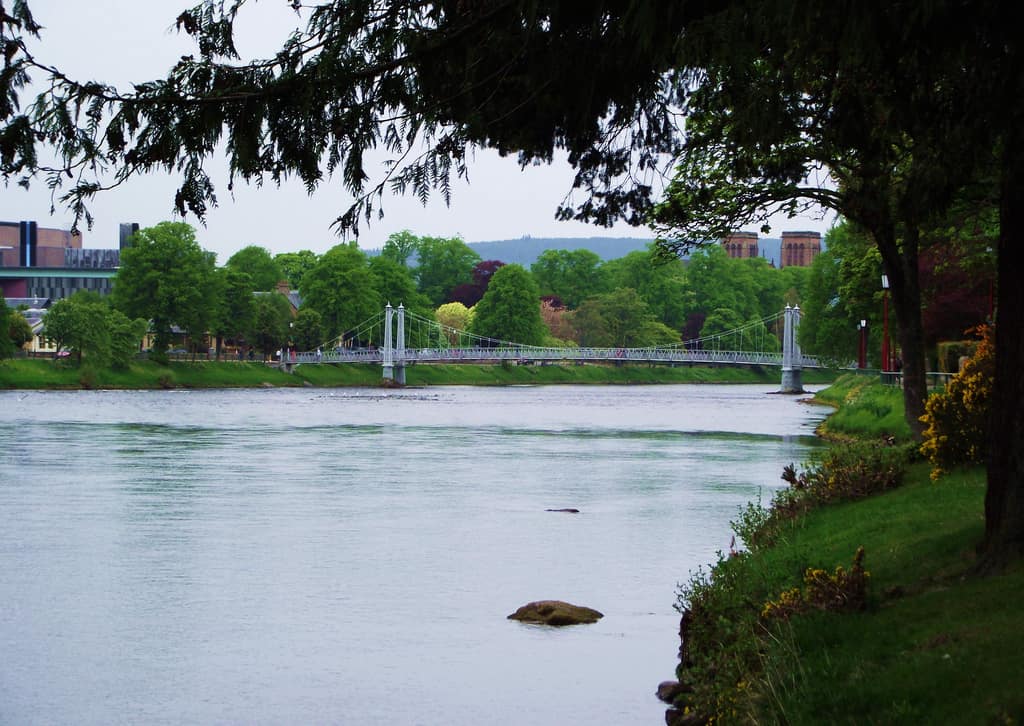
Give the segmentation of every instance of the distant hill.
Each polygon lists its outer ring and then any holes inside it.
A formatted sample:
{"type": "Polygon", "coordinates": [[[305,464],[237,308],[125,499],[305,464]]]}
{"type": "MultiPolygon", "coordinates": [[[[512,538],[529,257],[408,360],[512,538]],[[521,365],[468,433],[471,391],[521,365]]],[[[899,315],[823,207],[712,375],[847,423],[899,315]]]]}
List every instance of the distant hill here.
{"type": "MultiPolygon", "coordinates": [[[[516,263],[528,267],[545,251],[550,249],[563,250],[588,249],[599,255],[605,261],[622,257],[636,250],[645,250],[654,239],[649,238],[611,237],[567,238],[537,238],[526,236],[520,239],[471,242],[467,244],[478,253],[483,260],[499,260],[506,263],[516,263]]],[[[778,267],[781,262],[781,238],[760,237],[758,241],[760,255],[778,267]]]]}
{"type": "MultiPolygon", "coordinates": [[[[653,242],[653,238],[612,237],[562,238],[546,238],[525,236],[517,239],[469,242],[468,246],[479,254],[482,260],[498,260],[507,264],[516,263],[528,268],[545,250],[564,250],[587,249],[594,252],[604,261],[620,258],[634,251],[646,249],[653,242]]],[[[777,266],[781,263],[781,238],[760,237],[758,241],[760,255],[777,266]]],[[[379,249],[366,250],[367,255],[374,256],[380,253],[379,249]]],[[[415,257],[409,262],[415,265],[415,257]]]]}
{"type": "Polygon", "coordinates": [[[471,242],[467,245],[478,253],[483,260],[497,260],[507,263],[514,263],[529,267],[545,250],[573,250],[581,248],[593,251],[604,260],[616,259],[637,250],[645,250],[654,238],[624,238],[601,237],[579,238],[537,238],[526,236],[519,239],[471,242]]]}

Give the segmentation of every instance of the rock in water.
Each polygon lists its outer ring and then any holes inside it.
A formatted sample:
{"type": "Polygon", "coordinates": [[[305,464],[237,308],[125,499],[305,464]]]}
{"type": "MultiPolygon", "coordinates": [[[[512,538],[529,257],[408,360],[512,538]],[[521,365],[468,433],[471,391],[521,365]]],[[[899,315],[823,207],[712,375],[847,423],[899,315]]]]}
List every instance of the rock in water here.
{"type": "Polygon", "coordinates": [[[561,626],[578,624],[593,623],[603,617],[602,612],[586,607],[574,605],[566,602],[554,600],[544,600],[530,603],[521,607],[514,613],[508,616],[508,619],[554,626],[561,626]]]}

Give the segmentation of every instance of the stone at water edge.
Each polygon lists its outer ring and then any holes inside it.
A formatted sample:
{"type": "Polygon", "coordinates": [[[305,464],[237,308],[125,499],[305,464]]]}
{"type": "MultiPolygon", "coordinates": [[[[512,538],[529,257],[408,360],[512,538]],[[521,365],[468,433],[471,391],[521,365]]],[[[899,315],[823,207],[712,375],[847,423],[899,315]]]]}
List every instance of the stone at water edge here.
{"type": "Polygon", "coordinates": [[[588,607],[574,605],[566,602],[555,600],[543,600],[529,603],[521,607],[507,618],[523,622],[543,624],[553,626],[559,626],[594,623],[603,617],[603,613],[588,607]]]}

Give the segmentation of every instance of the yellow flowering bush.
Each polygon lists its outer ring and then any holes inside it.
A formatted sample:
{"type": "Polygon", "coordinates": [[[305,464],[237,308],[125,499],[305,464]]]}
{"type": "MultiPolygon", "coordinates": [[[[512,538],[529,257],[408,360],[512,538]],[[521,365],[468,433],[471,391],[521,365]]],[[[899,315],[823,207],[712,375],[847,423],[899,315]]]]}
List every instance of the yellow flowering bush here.
{"type": "Polygon", "coordinates": [[[762,619],[787,619],[793,615],[813,609],[832,611],[863,610],[867,604],[867,585],[871,574],[863,568],[864,548],[860,546],[855,554],[850,571],[839,565],[831,574],[824,569],[816,568],[809,568],[804,572],[804,588],[792,588],[781,593],[777,599],[766,602],[761,611],[762,619]]]}
{"type": "Polygon", "coordinates": [[[959,464],[982,462],[987,454],[989,408],[993,388],[995,364],[994,347],[994,329],[990,326],[982,326],[975,330],[982,336],[975,353],[952,379],[946,389],[929,397],[921,421],[926,425],[920,451],[932,464],[931,479],[937,479],[944,470],[959,464]]]}

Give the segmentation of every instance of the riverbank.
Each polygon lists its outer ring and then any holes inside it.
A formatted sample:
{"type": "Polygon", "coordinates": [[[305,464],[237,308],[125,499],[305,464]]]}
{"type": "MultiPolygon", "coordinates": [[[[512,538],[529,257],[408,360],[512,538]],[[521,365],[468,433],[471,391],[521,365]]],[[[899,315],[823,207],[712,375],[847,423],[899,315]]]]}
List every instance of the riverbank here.
{"type": "Polygon", "coordinates": [[[732,524],[744,549],[721,557],[708,572],[696,572],[679,591],[683,644],[676,691],[661,690],[677,707],[669,712],[669,723],[740,722],[810,724],[856,721],[866,723],[1021,723],[1024,718],[1024,621],[1018,613],[1019,592],[1024,592],[1024,564],[998,576],[973,575],[974,548],[983,535],[984,468],[963,468],[931,482],[927,463],[920,461],[911,447],[887,446],[877,438],[892,411],[876,402],[892,400],[880,384],[842,379],[818,399],[838,403],[838,413],[854,421],[871,443],[833,445],[811,472],[791,472],[791,487],[776,497],[771,511],[751,505],[732,524]],[[866,487],[879,492],[864,497],[866,487]]]}
{"type": "MultiPolygon", "coordinates": [[[[0,360],[0,389],[136,389],[278,387],[313,386],[317,387],[382,386],[381,366],[367,364],[299,365],[290,373],[260,363],[238,362],[171,362],[167,367],[148,361],[134,362],[127,371],[78,367],[69,362],[43,359],[0,360]]],[[[736,367],[621,365],[417,365],[406,368],[408,386],[459,385],[632,384],[727,383],[779,383],[780,375],[778,368],[736,367]]],[[[807,370],[803,373],[805,383],[828,383],[836,377],[832,371],[807,370]]]]}

